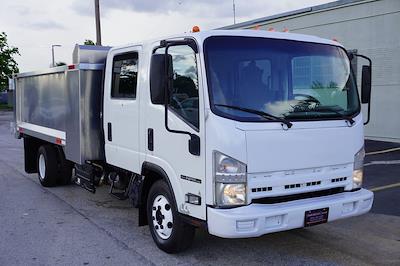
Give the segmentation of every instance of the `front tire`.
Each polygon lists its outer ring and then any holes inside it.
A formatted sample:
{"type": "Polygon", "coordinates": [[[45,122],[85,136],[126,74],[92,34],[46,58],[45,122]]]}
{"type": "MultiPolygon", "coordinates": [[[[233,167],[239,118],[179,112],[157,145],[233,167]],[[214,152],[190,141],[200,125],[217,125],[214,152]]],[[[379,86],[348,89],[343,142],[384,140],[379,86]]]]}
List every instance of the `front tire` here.
{"type": "Polygon", "coordinates": [[[159,180],[153,184],[149,192],[147,203],[147,217],[151,234],[157,246],[162,250],[168,253],[177,253],[190,247],[194,237],[195,231],[194,227],[184,222],[179,215],[176,208],[176,204],[174,204],[171,192],[166,182],[159,180]]]}
{"type": "Polygon", "coordinates": [[[57,152],[53,146],[49,145],[43,145],[38,149],[37,164],[38,174],[38,178],[42,186],[47,187],[51,187],[56,185],[57,183],[58,171],[57,152]]]}

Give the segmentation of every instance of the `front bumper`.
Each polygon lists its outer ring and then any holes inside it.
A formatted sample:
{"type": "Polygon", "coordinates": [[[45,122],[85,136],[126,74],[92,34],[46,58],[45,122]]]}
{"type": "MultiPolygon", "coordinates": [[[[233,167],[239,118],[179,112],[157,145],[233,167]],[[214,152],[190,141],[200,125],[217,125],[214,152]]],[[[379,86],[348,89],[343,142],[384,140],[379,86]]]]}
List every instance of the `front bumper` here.
{"type": "Polygon", "coordinates": [[[299,200],[274,204],[253,204],[246,206],[230,209],[218,209],[207,207],[207,223],[209,233],[221,237],[232,238],[257,237],[269,233],[288,230],[304,226],[305,211],[329,207],[329,211],[328,222],[349,217],[363,214],[368,212],[372,206],[374,194],[366,189],[362,189],[354,192],[345,192],[338,194],[328,196],[299,200]]]}

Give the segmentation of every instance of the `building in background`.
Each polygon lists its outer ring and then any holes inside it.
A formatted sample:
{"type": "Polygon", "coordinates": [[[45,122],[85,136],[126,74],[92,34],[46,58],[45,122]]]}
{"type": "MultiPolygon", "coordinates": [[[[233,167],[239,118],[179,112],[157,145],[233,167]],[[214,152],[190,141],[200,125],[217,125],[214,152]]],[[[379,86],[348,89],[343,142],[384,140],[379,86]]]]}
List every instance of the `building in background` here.
{"type": "MultiPolygon", "coordinates": [[[[289,30],[290,32],[314,35],[330,39],[336,39],[348,49],[370,57],[373,62],[372,74],[371,121],[365,128],[365,134],[367,138],[372,139],[400,142],[400,8],[400,0],[342,0],[325,4],[293,11],[224,27],[221,29],[252,29],[267,30],[271,28],[277,31],[289,30]]],[[[357,76],[358,84],[360,89],[361,67],[364,62],[360,57],[352,62],[357,76]]],[[[366,118],[366,105],[363,111],[366,118]]]]}

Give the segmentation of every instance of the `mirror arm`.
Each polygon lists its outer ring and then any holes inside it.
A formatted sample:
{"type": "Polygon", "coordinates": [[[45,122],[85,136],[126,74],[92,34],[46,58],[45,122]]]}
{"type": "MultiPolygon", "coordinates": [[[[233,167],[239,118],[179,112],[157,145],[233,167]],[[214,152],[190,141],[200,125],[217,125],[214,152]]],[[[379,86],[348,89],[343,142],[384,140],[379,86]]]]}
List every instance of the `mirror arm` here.
{"type": "MultiPolygon", "coordinates": [[[[353,56],[359,57],[365,59],[369,62],[369,66],[371,70],[371,71],[372,72],[372,61],[369,57],[359,54],[353,54],[353,56]]],[[[367,119],[364,123],[364,125],[366,125],[370,122],[370,118],[371,106],[370,101],[368,104],[367,115],[367,119]]],[[[371,75],[373,74],[371,73],[371,75]]]]}
{"type": "Polygon", "coordinates": [[[369,57],[359,54],[353,54],[353,56],[360,57],[367,60],[369,62],[369,66],[372,67],[372,61],[369,57]]]}

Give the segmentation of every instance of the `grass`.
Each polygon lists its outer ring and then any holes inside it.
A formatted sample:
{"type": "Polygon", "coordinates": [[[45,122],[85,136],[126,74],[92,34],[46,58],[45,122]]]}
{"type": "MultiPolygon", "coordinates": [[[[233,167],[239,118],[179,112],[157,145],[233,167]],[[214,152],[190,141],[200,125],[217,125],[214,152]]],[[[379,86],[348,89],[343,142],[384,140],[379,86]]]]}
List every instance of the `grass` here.
{"type": "Polygon", "coordinates": [[[14,109],[6,104],[0,103],[0,110],[5,111],[10,111],[14,109]]]}

